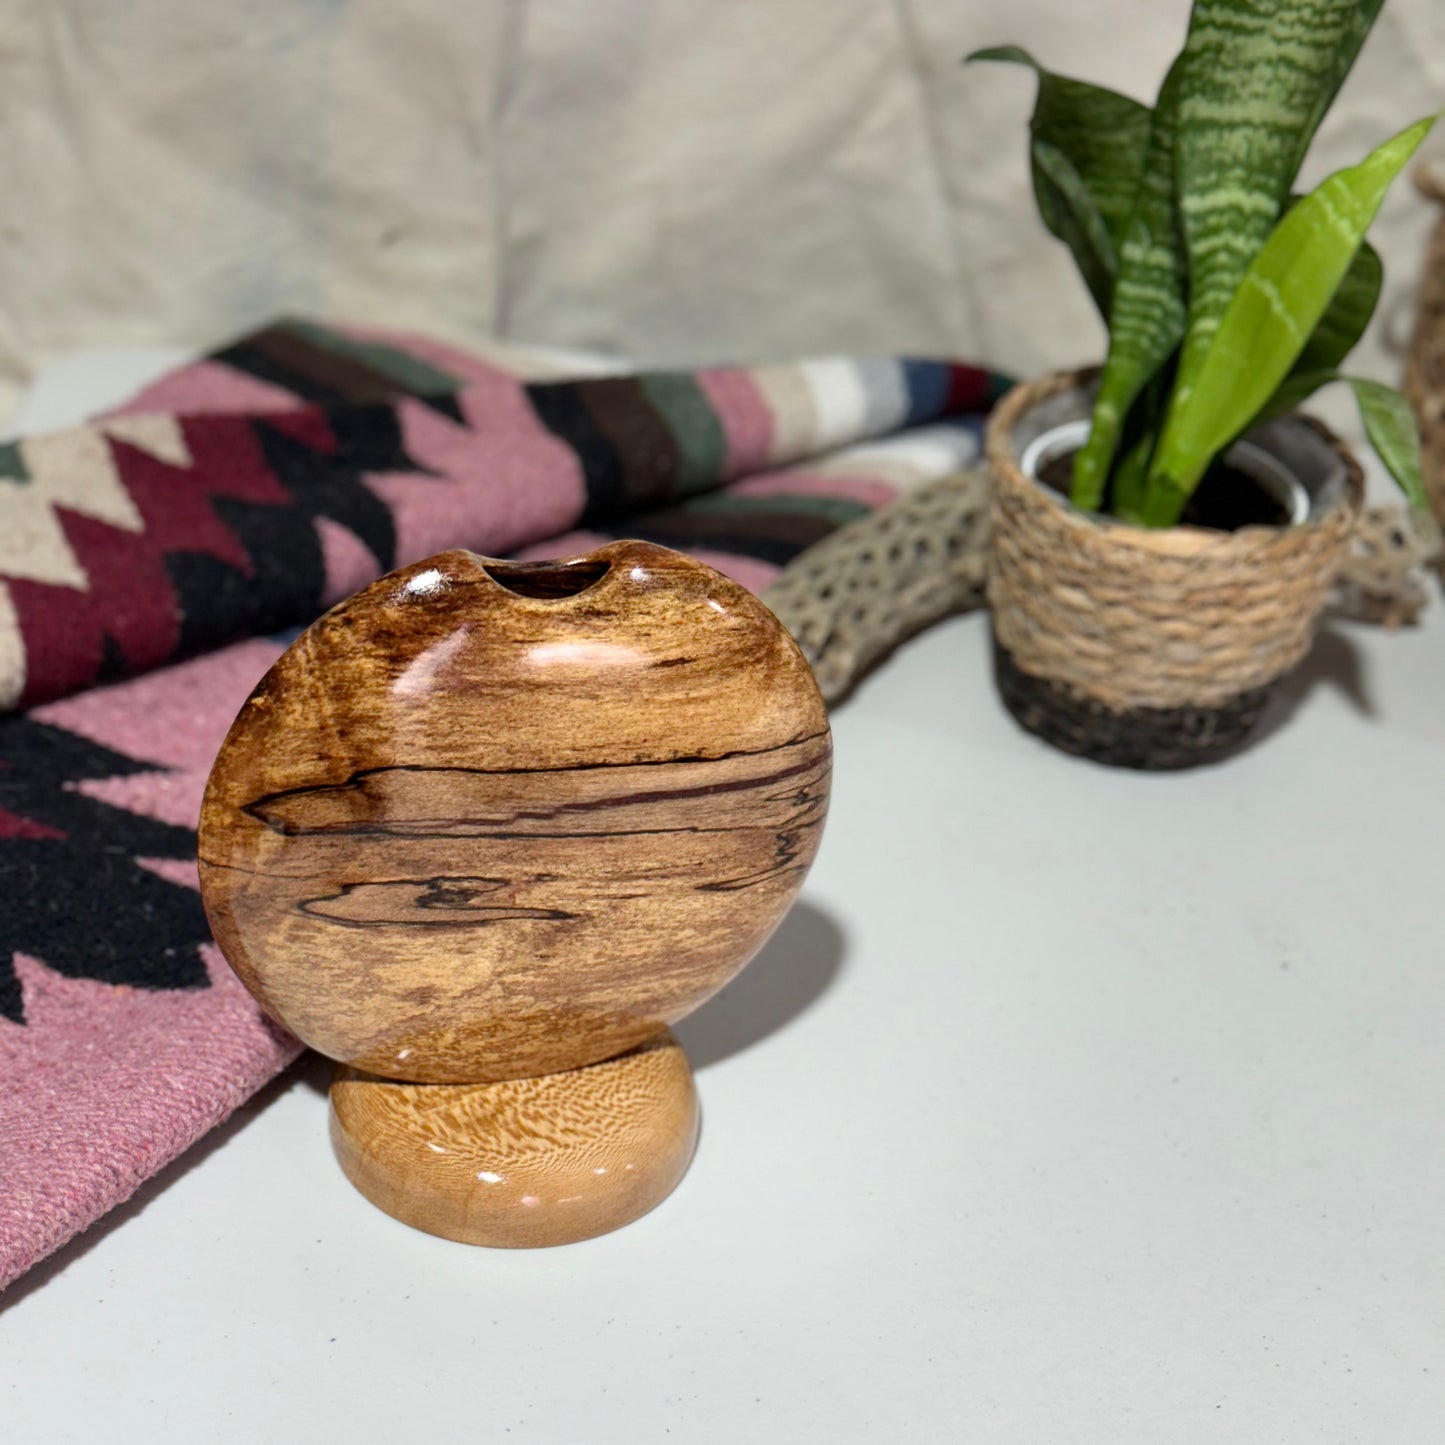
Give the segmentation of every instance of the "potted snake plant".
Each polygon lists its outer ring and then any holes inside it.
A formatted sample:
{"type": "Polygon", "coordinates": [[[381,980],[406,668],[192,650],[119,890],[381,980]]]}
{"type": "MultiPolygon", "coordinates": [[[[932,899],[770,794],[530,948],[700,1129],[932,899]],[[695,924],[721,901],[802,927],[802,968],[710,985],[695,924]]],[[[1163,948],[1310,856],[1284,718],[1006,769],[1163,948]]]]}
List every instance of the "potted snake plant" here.
{"type": "Polygon", "coordinates": [[[1415,424],[1404,398],[1376,382],[1342,376],[1340,366],[1368,324],[1381,291],[1382,263],[1364,236],[1388,188],[1434,122],[1421,120],[1302,197],[1291,189],[1315,130],[1353,62],[1383,0],[1194,0],[1186,40],[1151,109],[1114,92],[1048,72],[1017,47],[983,50],[968,58],[1026,64],[1039,77],[1030,148],[1035,195],[1044,224],[1068,245],[1109,330],[1103,367],[1024,383],[994,410],[986,446],[996,482],[989,580],[997,680],[1005,704],[1023,726],[1063,749],[1108,763],[1145,768],[1182,767],[1233,751],[1253,728],[1274,685],[1305,653],[1362,506],[1362,472],[1338,438],[1294,410],[1321,385],[1344,379],[1354,388],[1367,437],[1413,503],[1423,502],[1415,424]]]}

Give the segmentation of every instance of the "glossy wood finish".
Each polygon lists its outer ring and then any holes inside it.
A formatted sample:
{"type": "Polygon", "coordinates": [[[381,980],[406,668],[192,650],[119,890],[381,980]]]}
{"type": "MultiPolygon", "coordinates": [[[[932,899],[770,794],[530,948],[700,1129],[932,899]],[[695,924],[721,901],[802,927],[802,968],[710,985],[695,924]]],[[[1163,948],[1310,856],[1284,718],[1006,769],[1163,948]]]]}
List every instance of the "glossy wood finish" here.
{"type": "Polygon", "coordinates": [[[824,708],[803,656],[762,603],[711,569],[659,546],[622,541],[573,563],[523,567],[453,551],[379,581],[319,620],[277,663],[242,710],[215,765],[203,807],[199,847],[205,902],[217,939],[234,969],[271,1013],[319,1051],[369,1072],[405,1080],[473,1083],[539,1075],[609,1057],[643,1042],[711,996],[755,953],[785,913],[815,852],[827,804],[831,749],[824,708]]]}
{"type": "Polygon", "coordinates": [[[575,1242],[615,1229],[649,1211],[673,1190],[684,1174],[696,1144],[699,1114],[690,1070],[681,1048],[668,1034],[620,1057],[544,1077],[480,1085],[391,1083],[341,1066],[331,1090],[331,1136],[344,1170],[362,1194],[388,1213],[417,1229],[467,1243],[497,1247],[533,1247],[575,1242]]]}
{"type": "Polygon", "coordinates": [[[214,766],[203,805],[199,843],[203,896],[216,937],[235,971],[274,1017],[342,1065],[332,1089],[332,1142],[347,1174],[370,1200],[415,1227],[466,1242],[507,1246],[557,1244],[611,1230],[653,1207],[682,1177],[697,1138],[697,1103],[686,1058],[666,1030],[735,975],[783,917],[815,853],[827,805],[832,749],[822,701],[806,661],[776,619],[752,595],[696,561],[651,544],[622,541],[567,563],[509,564],[452,551],[378,581],[319,620],[274,666],[241,711],[214,766]]]}

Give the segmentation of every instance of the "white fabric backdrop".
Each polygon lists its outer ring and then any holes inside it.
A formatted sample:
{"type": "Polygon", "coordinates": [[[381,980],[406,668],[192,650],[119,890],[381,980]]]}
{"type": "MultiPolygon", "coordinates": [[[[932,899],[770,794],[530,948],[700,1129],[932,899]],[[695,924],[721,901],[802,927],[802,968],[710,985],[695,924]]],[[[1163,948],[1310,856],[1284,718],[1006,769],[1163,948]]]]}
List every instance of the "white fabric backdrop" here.
{"type": "MultiPolygon", "coordinates": [[[[673,364],[851,350],[958,353],[1023,372],[1095,356],[1102,335],[1066,254],[1038,226],[1027,185],[1024,133],[1034,83],[1015,68],[957,64],[968,49],[1005,40],[1029,45],[1045,63],[1149,99],[1183,33],[1188,0],[729,0],[249,0],[4,0],[0,7],[0,406],[36,367],[75,348],[109,344],[210,344],[282,312],[411,325],[464,340],[491,335],[673,364]]],[[[1445,7],[1437,0],[1391,0],[1310,161],[1316,178],[1445,100],[1445,7]]],[[[1399,374],[1385,343],[1408,329],[1408,304],[1431,209],[1402,181],[1376,228],[1391,278],[1362,366],[1388,380],[1399,374]]]]}

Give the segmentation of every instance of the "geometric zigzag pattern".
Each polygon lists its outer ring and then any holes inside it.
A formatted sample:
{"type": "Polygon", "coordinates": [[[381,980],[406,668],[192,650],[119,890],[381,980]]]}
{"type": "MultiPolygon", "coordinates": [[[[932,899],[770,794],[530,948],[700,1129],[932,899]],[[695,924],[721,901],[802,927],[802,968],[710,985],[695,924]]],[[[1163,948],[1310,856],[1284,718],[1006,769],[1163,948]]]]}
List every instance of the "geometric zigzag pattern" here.
{"type": "Polygon", "coordinates": [[[792,507],[700,506],[696,499],[745,474],[813,452],[831,425],[840,443],[947,417],[965,431],[998,392],[1002,379],[972,368],[933,363],[831,363],[832,416],[805,367],[664,374],[529,385],[497,371],[482,379],[442,370],[397,343],[364,342],[309,324],[276,325],[218,353],[206,363],[211,380],[226,371],[270,388],[266,410],[226,414],[132,413],[53,435],[20,440],[0,451],[0,708],[31,705],[249,636],[304,623],[333,601],[332,572],[354,584],[414,559],[398,546],[398,513],[449,507],[452,535],[510,549],[578,524],[604,531],[635,521],[658,539],[709,538],[712,546],[779,564],[856,512],[799,496],[792,507]],[[552,505],[542,532],[509,534],[495,493],[514,485],[538,489],[552,505]],[[493,477],[490,493],[466,473],[483,453],[506,459],[510,446],[542,459],[530,474],[493,477]]]}
{"type": "Polygon", "coordinates": [[[265,635],[302,624],[378,574],[455,545],[495,555],[564,555],[624,533],[691,551],[759,590],[792,558],[848,521],[976,458],[984,415],[1006,380],[980,368],[929,361],[836,361],[532,384],[435,342],[288,323],[270,327],[158,382],[124,410],[83,427],[0,446],[0,1182],[0,1287],[126,1195],[279,1070],[299,1047],[265,1020],[210,943],[197,891],[193,833],[205,776],[231,716],[280,648],[265,635]]]}

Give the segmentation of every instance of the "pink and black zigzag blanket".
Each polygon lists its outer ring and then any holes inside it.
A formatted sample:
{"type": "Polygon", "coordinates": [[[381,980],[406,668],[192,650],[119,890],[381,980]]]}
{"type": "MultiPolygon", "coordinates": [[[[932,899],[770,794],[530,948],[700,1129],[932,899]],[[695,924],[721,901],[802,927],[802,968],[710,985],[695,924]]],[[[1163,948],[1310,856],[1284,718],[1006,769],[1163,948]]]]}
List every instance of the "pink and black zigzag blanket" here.
{"type": "Polygon", "coordinates": [[[1005,381],[979,368],[932,361],[852,360],[532,383],[455,349],[419,338],[291,323],[271,327],[160,380],[122,409],[89,425],[0,446],[0,1136],[0,1288],[95,1219],[216,1124],[295,1056],[300,1046],[262,1016],[211,943],[198,897],[194,832],[204,780],[232,716],[294,630],[377,575],[453,546],[492,555],[565,556],[626,534],[688,550],[758,590],[798,553],[908,488],[954,472],[979,455],[982,418],[1005,381]]]}

